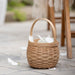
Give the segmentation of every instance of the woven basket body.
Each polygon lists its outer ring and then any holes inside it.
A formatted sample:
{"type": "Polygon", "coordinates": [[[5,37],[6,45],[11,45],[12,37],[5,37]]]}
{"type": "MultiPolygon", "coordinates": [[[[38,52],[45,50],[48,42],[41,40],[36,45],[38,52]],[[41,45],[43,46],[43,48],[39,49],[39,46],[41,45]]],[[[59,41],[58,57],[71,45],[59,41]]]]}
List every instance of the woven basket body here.
{"type": "MultiPolygon", "coordinates": [[[[27,49],[27,59],[28,59],[28,62],[31,67],[33,67],[33,68],[52,68],[52,67],[55,67],[58,61],[59,58],[59,48],[58,48],[58,42],[56,40],[53,43],[37,43],[38,40],[37,39],[36,40],[34,40],[34,42],[31,42],[29,41],[29,43],[28,43],[28,49],[27,49]]],[[[44,19],[44,20],[47,20],[47,19],[44,19]]],[[[54,36],[56,38],[56,36],[54,36]]],[[[55,35],[55,32],[54,35],[55,35]]],[[[32,27],[33,28],[33,26],[32,27]]],[[[38,19],[39,20],[39,19],[38,19]]],[[[32,29],[31,30],[32,30],[32,29]]],[[[32,32],[32,31],[31,31],[32,32]]],[[[32,34],[31,34],[32,35],[32,34]]]]}

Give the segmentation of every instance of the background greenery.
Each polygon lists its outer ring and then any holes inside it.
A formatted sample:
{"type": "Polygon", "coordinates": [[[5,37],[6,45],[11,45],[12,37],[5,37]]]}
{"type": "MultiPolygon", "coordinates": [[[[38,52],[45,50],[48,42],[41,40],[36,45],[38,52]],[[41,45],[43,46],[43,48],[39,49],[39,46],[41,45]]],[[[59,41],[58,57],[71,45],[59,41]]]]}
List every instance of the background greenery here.
{"type": "Polygon", "coordinates": [[[16,10],[15,9],[13,18],[18,21],[25,21],[26,19],[26,14],[23,12],[16,10]]]}
{"type": "Polygon", "coordinates": [[[33,0],[8,0],[8,4],[7,11],[10,11],[14,13],[13,19],[19,21],[25,21],[26,19],[26,13],[22,11],[19,10],[19,8],[22,8],[26,6],[32,6],[33,4],[33,0]],[[17,11],[16,9],[17,7],[17,11]]]}
{"type": "MultiPolygon", "coordinates": [[[[7,11],[13,12],[14,14],[12,18],[13,18],[13,20],[19,21],[23,21],[27,20],[27,16],[25,12],[20,10],[20,7],[22,10],[22,7],[25,11],[25,8],[24,7],[28,6],[32,6],[33,4],[33,0],[8,0],[8,4],[7,11]]],[[[73,9],[74,11],[75,7],[75,0],[74,1],[74,2],[71,8],[69,9],[72,10],[73,9]]]]}
{"type": "Polygon", "coordinates": [[[28,6],[32,6],[33,4],[33,0],[8,0],[8,6],[7,10],[11,11],[12,10],[16,7],[21,7],[28,6]]]}

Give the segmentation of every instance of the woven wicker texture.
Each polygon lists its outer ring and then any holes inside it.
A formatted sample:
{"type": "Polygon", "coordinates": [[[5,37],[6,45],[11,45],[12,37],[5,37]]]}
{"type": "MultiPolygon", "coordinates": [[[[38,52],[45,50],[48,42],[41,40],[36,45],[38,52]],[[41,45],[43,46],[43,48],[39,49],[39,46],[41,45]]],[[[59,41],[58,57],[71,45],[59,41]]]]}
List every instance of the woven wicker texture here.
{"type": "Polygon", "coordinates": [[[31,29],[30,34],[32,37],[32,31],[35,24],[38,20],[45,20],[50,23],[51,26],[53,30],[54,42],[52,43],[37,43],[38,40],[37,39],[33,41],[35,42],[30,42],[29,40],[27,52],[27,57],[29,65],[34,68],[41,68],[45,69],[46,68],[50,68],[55,67],[58,61],[59,57],[59,50],[58,46],[59,44],[56,40],[56,36],[55,29],[53,25],[48,19],[42,18],[43,19],[39,19],[35,20],[33,24],[31,29]]]}

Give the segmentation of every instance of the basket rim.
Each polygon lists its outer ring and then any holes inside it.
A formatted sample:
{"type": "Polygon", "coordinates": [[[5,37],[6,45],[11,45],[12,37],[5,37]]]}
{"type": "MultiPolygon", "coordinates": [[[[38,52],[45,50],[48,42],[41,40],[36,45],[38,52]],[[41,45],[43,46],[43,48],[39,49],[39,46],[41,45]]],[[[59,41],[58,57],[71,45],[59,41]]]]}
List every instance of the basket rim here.
{"type": "Polygon", "coordinates": [[[33,46],[31,45],[36,46],[48,46],[52,47],[50,46],[54,47],[52,46],[56,47],[60,44],[59,43],[57,40],[51,43],[40,43],[33,41],[35,42],[30,42],[29,40],[28,45],[33,46]]]}

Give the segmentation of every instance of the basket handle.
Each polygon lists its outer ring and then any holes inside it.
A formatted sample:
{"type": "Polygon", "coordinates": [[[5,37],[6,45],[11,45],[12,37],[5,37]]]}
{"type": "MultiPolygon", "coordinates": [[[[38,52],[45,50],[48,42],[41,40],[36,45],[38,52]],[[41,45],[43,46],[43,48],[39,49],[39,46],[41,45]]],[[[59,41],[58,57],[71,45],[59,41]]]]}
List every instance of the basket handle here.
{"type": "Polygon", "coordinates": [[[30,36],[32,36],[32,33],[35,23],[40,20],[44,20],[48,22],[49,24],[50,25],[51,25],[54,38],[55,41],[56,39],[56,33],[55,28],[51,21],[45,18],[40,18],[42,19],[36,19],[32,25],[30,32],[30,36]]]}

